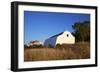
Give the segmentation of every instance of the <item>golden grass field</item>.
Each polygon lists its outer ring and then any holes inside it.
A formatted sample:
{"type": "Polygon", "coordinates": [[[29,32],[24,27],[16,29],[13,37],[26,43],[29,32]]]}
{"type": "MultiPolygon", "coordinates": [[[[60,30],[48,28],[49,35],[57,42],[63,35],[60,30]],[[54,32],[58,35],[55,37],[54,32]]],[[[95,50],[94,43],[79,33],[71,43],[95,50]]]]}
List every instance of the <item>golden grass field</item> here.
{"type": "Polygon", "coordinates": [[[62,47],[58,48],[25,48],[24,51],[24,61],[40,61],[55,60],[67,60],[71,59],[69,60],[74,59],[85,59],[90,58],[90,44],[88,43],[76,43],[78,44],[68,45],[63,45],[62,47]]]}

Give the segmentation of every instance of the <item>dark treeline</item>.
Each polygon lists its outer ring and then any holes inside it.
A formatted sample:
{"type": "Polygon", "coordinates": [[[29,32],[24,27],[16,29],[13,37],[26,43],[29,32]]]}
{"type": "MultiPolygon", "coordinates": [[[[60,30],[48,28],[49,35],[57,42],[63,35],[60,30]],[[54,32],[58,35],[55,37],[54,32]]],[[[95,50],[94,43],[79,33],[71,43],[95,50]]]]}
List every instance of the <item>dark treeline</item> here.
{"type": "Polygon", "coordinates": [[[86,42],[84,41],[90,42],[90,22],[89,21],[85,21],[83,22],[76,22],[72,27],[74,30],[75,31],[71,33],[75,36],[76,43],[77,42],[81,42],[79,41],[84,42],[86,42]]]}
{"type": "Polygon", "coordinates": [[[24,48],[44,48],[46,46],[42,45],[32,45],[30,46],[24,45],[24,48]]]}

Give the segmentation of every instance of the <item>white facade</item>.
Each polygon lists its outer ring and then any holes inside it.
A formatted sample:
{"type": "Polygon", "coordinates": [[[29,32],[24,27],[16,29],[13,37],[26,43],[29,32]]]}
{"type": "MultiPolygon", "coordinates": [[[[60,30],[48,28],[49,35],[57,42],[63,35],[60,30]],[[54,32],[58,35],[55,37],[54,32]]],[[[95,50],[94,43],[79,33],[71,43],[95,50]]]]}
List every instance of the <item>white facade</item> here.
{"type": "Polygon", "coordinates": [[[64,32],[63,32],[57,35],[51,37],[46,40],[45,39],[44,45],[47,46],[51,46],[55,47],[57,44],[74,44],[75,42],[75,38],[70,32],[66,31],[64,32]]]}
{"type": "Polygon", "coordinates": [[[35,40],[34,41],[30,41],[27,45],[29,48],[29,46],[38,45],[43,45],[43,43],[39,41],[35,40]]]}

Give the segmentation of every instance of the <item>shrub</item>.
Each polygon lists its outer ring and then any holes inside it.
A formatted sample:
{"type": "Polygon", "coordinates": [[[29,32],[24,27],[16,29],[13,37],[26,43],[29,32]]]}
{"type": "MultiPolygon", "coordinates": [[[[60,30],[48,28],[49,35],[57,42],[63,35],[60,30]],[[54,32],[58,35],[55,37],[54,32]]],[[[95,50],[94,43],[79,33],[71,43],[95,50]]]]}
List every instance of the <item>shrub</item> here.
{"type": "Polygon", "coordinates": [[[28,46],[26,45],[24,45],[24,48],[28,48],[28,46]]]}
{"type": "Polygon", "coordinates": [[[62,45],[61,44],[57,44],[56,47],[57,49],[61,49],[62,47],[62,45]]]}

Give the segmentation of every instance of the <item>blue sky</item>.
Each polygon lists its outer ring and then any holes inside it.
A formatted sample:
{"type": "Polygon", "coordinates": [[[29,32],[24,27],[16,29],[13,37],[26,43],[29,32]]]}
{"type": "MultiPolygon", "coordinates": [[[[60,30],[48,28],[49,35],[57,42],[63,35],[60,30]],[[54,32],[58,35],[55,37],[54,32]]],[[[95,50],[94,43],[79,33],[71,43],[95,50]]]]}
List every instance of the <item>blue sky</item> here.
{"type": "Polygon", "coordinates": [[[31,41],[32,40],[37,40],[42,42],[46,41],[44,40],[54,35],[64,31],[66,30],[71,32],[73,31],[72,26],[72,24],[73,26],[75,22],[79,22],[90,21],[90,14],[81,14],[77,13],[79,14],[75,13],[63,13],[47,12],[40,12],[28,11],[24,11],[24,43],[27,43],[31,41]]]}

